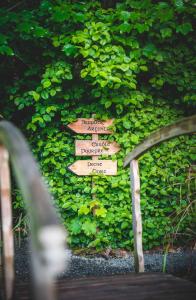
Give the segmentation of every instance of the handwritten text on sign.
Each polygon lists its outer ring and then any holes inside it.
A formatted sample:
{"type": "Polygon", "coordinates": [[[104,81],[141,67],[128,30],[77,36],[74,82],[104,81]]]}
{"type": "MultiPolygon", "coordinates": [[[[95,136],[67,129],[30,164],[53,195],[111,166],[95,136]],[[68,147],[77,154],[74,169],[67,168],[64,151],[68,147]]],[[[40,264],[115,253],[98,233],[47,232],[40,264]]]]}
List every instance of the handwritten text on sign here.
{"type": "Polygon", "coordinates": [[[119,145],[115,142],[111,142],[106,140],[76,140],[75,143],[75,155],[78,156],[92,156],[107,155],[111,155],[117,153],[120,149],[119,145]]]}
{"type": "Polygon", "coordinates": [[[88,134],[92,134],[92,140],[75,140],[75,155],[82,156],[92,156],[92,160],[79,160],[74,163],[68,167],[70,171],[80,176],[93,175],[117,175],[117,161],[107,160],[100,160],[97,158],[101,155],[111,155],[117,153],[120,149],[119,145],[115,142],[111,142],[106,140],[98,140],[98,134],[111,134],[110,126],[113,124],[113,118],[106,121],[99,120],[92,118],[80,118],[74,122],[67,125],[70,129],[77,133],[88,134]]]}
{"type": "Polygon", "coordinates": [[[70,166],[68,167],[70,171],[80,176],[91,175],[116,175],[117,173],[117,161],[107,160],[79,160],[75,162],[70,166]]]}
{"type": "Polygon", "coordinates": [[[74,122],[67,125],[70,129],[77,133],[90,134],[110,134],[113,132],[107,128],[113,124],[113,119],[107,120],[108,121],[97,120],[92,118],[86,119],[88,118],[79,118],[78,120],[74,122]]]}

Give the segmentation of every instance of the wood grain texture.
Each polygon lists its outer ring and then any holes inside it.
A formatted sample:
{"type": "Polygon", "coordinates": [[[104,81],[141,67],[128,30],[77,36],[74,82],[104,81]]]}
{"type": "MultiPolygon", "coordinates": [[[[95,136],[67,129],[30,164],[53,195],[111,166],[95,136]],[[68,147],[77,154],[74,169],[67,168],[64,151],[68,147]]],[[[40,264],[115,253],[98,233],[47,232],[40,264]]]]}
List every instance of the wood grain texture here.
{"type": "Polygon", "coordinates": [[[127,154],[124,161],[124,167],[125,167],[129,164],[131,160],[139,158],[139,157],[151,148],[156,145],[162,142],[167,140],[181,135],[190,134],[196,132],[196,115],[192,115],[194,116],[184,118],[173,124],[167,126],[158,130],[153,133],[137,146],[136,147],[133,151],[127,154]]]}
{"type": "Polygon", "coordinates": [[[105,176],[112,175],[116,175],[117,173],[117,161],[107,160],[100,160],[94,159],[96,160],[79,160],[75,162],[67,168],[75,174],[80,175],[78,176],[97,175],[107,175],[105,176]]]}
{"type": "Polygon", "coordinates": [[[2,259],[4,275],[5,287],[5,300],[11,300],[13,293],[13,286],[15,274],[14,267],[14,241],[12,227],[12,216],[11,193],[11,184],[10,179],[9,160],[9,156],[7,151],[4,146],[0,145],[0,195],[1,221],[2,240],[3,244],[3,254],[2,259]]]}
{"type": "Polygon", "coordinates": [[[132,160],[130,164],[130,175],[131,183],[132,203],[132,220],[133,224],[134,242],[134,257],[135,271],[138,272],[144,272],[144,259],[142,243],[142,219],[141,215],[140,198],[140,183],[139,170],[138,161],[136,160],[132,160]]]}
{"type": "Polygon", "coordinates": [[[115,142],[111,142],[106,140],[76,140],[75,143],[75,155],[78,156],[92,156],[107,155],[111,155],[117,153],[120,149],[119,145],[115,142]]]}
{"type": "MultiPolygon", "coordinates": [[[[138,274],[130,273],[125,275],[121,275],[98,277],[91,277],[76,279],[65,279],[59,280],[56,286],[58,293],[58,300],[131,300],[195,300],[196,290],[196,285],[193,283],[167,274],[159,273],[142,273],[138,274]]],[[[17,288],[14,300],[30,300],[30,289],[28,284],[21,283],[17,283],[17,288]]]]}
{"type": "Polygon", "coordinates": [[[108,121],[97,120],[93,118],[88,118],[90,119],[84,118],[80,118],[76,121],[67,125],[67,127],[76,133],[89,134],[111,134],[113,130],[110,130],[107,128],[113,124],[113,119],[107,120],[108,121]]]}

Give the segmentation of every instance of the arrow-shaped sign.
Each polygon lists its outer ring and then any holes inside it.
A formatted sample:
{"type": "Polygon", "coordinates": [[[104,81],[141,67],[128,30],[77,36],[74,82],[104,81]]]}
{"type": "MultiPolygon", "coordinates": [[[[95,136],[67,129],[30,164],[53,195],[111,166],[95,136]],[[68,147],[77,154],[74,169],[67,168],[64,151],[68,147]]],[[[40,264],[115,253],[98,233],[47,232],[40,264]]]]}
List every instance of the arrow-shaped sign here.
{"type": "Polygon", "coordinates": [[[111,142],[106,140],[76,140],[75,143],[75,155],[78,156],[92,156],[107,155],[111,155],[116,153],[120,150],[120,146],[115,142],[111,142]]]}
{"type": "Polygon", "coordinates": [[[93,118],[86,119],[88,118],[79,118],[78,120],[74,122],[67,125],[68,128],[77,133],[90,134],[110,134],[113,132],[107,128],[113,124],[113,119],[110,119],[106,121],[98,120],[97,120],[93,118]]]}
{"type": "Polygon", "coordinates": [[[76,174],[80,176],[91,175],[116,175],[117,173],[117,161],[107,160],[78,160],[68,167],[69,170],[76,174]]]}

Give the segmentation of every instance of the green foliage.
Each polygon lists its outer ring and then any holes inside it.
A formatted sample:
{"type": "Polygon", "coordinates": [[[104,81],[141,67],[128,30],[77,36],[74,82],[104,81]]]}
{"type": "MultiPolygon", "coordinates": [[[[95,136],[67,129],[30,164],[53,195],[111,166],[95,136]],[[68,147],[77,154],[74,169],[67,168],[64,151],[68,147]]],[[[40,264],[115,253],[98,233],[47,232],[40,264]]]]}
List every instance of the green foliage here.
{"type": "MultiPolygon", "coordinates": [[[[22,2],[11,8],[9,3],[0,9],[0,23],[2,32],[0,36],[0,54],[4,57],[0,69],[2,81],[1,99],[6,99],[0,106],[4,107],[3,115],[12,120],[24,130],[40,163],[42,171],[52,192],[63,221],[69,232],[69,241],[72,247],[91,247],[102,248],[107,247],[133,248],[133,240],[130,191],[129,184],[129,171],[123,168],[123,159],[128,152],[153,131],[166,125],[186,115],[189,107],[192,114],[195,101],[194,89],[195,81],[193,66],[195,60],[193,32],[194,6],[193,1],[176,1],[158,2],[148,0],[142,1],[124,1],[117,3],[115,7],[106,9],[101,6],[101,1],[55,1],[42,0],[39,4],[32,2],[26,3],[22,2]],[[78,159],[74,155],[74,139],[91,139],[88,135],[74,135],[65,126],[79,117],[89,118],[96,112],[96,117],[102,119],[115,118],[112,135],[100,138],[118,141],[122,150],[111,158],[118,160],[118,175],[106,177],[102,176],[93,177],[93,189],[91,177],[79,177],[69,172],[66,167],[78,159]]],[[[145,250],[162,244],[165,236],[171,236],[177,229],[182,243],[186,229],[193,230],[192,226],[194,214],[192,209],[182,217],[186,207],[192,207],[193,190],[189,187],[193,185],[193,179],[188,178],[188,169],[194,159],[192,153],[194,142],[193,137],[179,137],[156,147],[143,156],[140,161],[142,210],[144,230],[143,237],[145,250]]],[[[21,208],[19,196],[15,201],[14,205],[17,210],[21,208]]]]}

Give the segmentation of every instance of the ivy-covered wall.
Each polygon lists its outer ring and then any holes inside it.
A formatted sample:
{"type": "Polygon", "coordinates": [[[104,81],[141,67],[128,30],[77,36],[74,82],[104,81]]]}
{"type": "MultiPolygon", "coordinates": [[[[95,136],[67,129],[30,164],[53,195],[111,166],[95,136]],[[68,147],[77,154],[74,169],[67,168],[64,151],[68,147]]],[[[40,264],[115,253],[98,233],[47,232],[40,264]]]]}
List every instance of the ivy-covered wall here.
{"type": "MultiPolygon", "coordinates": [[[[193,1],[118,1],[109,1],[108,5],[103,1],[40,1],[34,1],[12,7],[9,1],[4,1],[4,7],[0,9],[0,22],[2,30],[0,37],[0,53],[3,59],[0,69],[3,85],[0,105],[3,116],[13,121],[25,132],[40,163],[42,171],[54,196],[55,203],[61,213],[62,219],[69,232],[70,245],[75,248],[86,247],[95,248],[132,248],[133,242],[130,187],[129,186],[129,170],[123,168],[123,160],[126,154],[153,131],[186,115],[194,114],[194,78],[193,65],[195,61],[193,31],[194,5],[193,1]],[[114,140],[121,145],[121,151],[111,159],[118,159],[118,176],[93,177],[93,189],[91,176],[79,177],[68,171],[67,166],[79,159],[86,159],[74,156],[74,139],[88,139],[92,136],[72,134],[65,126],[79,117],[91,117],[93,113],[100,119],[116,118],[112,135],[100,137],[104,139],[114,140]],[[91,196],[96,194],[96,200],[91,196]]],[[[194,239],[195,216],[194,181],[192,168],[194,156],[194,138],[188,136],[174,139],[152,149],[140,159],[142,212],[144,232],[143,237],[145,250],[164,245],[164,241],[172,240],[184,244],[194,239]]],[[[14,203],[16,211],[22,206],[18,195],[14,203]]]]}

